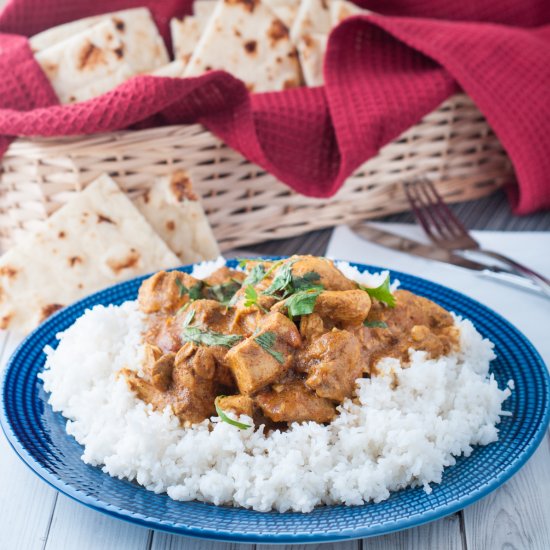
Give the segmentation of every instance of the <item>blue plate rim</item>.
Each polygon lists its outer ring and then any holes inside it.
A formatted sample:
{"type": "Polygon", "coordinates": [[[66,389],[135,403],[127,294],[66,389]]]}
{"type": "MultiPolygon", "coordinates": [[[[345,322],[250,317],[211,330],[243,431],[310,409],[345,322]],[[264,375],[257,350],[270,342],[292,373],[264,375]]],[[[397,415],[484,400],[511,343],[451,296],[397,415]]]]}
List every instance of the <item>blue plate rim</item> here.
{"type": "MultiPolygon", "coordinates": [[[[188,525],[167,522],[135,513],[88,496],[49,472],[35,460],[18,439],[11,427],[3,397],[8,372],[12,368],[19,353],[39,331],[47,331],[56,318],[70,308],[77,309],[84,300],[97,299],[114,288],[148,278],[151,274],[142,275],[116,284],[91,294],[58,311],[32,332],[18,345],[6,365],[0,386],[2,405],[0,409],[0,425],[10,446],[29,469],[50,486],[71,499],[89,508],[131,524],[195,538],[226,542],[284,544],[309,544],[350,540],[392,533],[429,523],[453,514],[480,500],[498,488],[518,472],[534,453],[542,441],[550,422],[550,374],[536,348],[522,332],[497,312],[461,292],[412,274],[379,266],[349,261],[351,266],[370,271],[389,271],[392,279],[407,278],[418,280],[434,289],[453,294],[482,308],[499,322],[518,334],[544,370],[546,402],[542,421],[526,447],[516,458],[512,465],[493,478],[486,485],[451,503],[395,521],[394,525],[382,524],[351,529],[308,533],[260,534],[245,532],[240,533],[198,528],[188,525]]],[[[262,256],[258,259],[273,260],[284,258],[284,256],[262,256]]],[[[173,269],[178,270],[188,268],[195,264],[186,264],[173,269]]],[[[228,263],[236,258],[225,258],[228,263]]],[[[142,487],[136,487],[137,490],[147,490],[142,487]]],[[[262,512],[253,512],[261,516],[262,512]]]]}

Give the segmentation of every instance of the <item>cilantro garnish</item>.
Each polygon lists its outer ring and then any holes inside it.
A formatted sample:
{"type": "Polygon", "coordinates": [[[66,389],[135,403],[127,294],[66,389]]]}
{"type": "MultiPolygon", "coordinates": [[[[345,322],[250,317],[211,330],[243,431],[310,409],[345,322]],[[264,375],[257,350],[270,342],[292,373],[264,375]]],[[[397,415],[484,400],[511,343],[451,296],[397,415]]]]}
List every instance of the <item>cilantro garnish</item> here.
{"type": "Polygon", "coordinates": [[[309,289],[297,292],[288,297],[284,302],[288,312],[289,317],[304,315],[308,315],[313,313],[317,298],[324,289],[321,285],[316,287],[310,287],[309,289]]]}
{"type": "Polygon", "coordinates": [[[389,274],[384,281],[380,286],[373,288],[366,287],[361,285],[358,285],[360,289],[368,293],[371,298],[374,298],[386,304],[392,308],[395,306],[396,302],[395,298],[390,289],[390,279],[389,274]]]}
{"type": "Polygon", "coordinates": [[[200,345],[202,344],[208,346],[222,346],[230,348],[242,340],[244,338],[240,335],[228,334],[228,335],[212,331],[202,329],[197,326],[190,326],[190,324],[193,320],[196,312],[192,309],[187,315],[183,322],[182,340],[191,342],[200,345]]]}
{"type": "Polygon", "coordinates": [[[254,286],[260,282],[265,277],[266,273],[264,264],[260,263],[253,267],[253,269],[249,272],[247,276],[243,282],[243,286],[247,286],[250,285],[254,286]]]}
{"type": "Polygon", "coordinates": [[[273,349],[277,337],[274,332],[265,332],[253,338],[261,347],[273,357],[282,365],[285,361],[284,356],[279,352],[273,349]]]}
{"type": "Polygon", "coordinates": [[[292,277],[292,285],[295,291],[307,290],[313,287],[320,286],[318,282],[320,279],[320,274],[314,271],[305,273],[302,277],[292,277]]]}
{"type": "Polygon", "coordinates": [[[179,296],[180,298],[188,294],[191,301],[193,301],[202,298],[201,292],[204,285],[203,281],[199,281],[190,288],[185,286],[180,279],[175,279],[175,283],[179,290],[179,296]]]}
{"type": "Polygon", "coordinates": [[[191,342],[198,345],[215,346],[221,346],[230,348],[240,342],[244,338],[240,335],[230,334],[225,334],[207,330],[200,329],[199,327],[193,326],[187,326],[182,333],[182,340],[191,342]]]}
{"type": "Polygon", "coordinates": [[[220,284],[211,286],[207,289],[207,293],[208,297],[216,300],[220,302],[225,305],[228,305],[231,300],[236,293],[241,287],[241,283],[235,279],[231,279],[231,280],[220,284]]]}
{"type": "Polygon", "coordinates": [[[256,306],[263,311],[267,313],[267,311],[258,301],[258,295],[256,289],[252,285],[248,285],[245,289],[245,299],[244,306],[247,307],[256,306]]]}
{"type": "Polygon", "coordinates": [[[215,405],[216,412],[221,420],[225,422],[242,430],[244,430],[252,427],[253,426],[236,421],[232,419],[219,407],[218,402],[220,398],[227,397],[223,395],[219,395],[221,396],[217,396],[214,403],[215,405]]]}
{"type": "Polygon", "coordinates": [[[388,326],[386,322],[382,321],[371,321],[365,320],[363,323],[364,326],[370,328],[388,328],[388,326]]]}
{"type": "MultiPolygon", "coordinates": [[[[294,259],[287,262],[280,267],[271,284],[262,294],[269,295],[282,294],[283,298],[292,292],[292,265],[298,260],[294,259]]],[[[273,270],[275,266],[272,266],[268,274],[273,270]]]]}

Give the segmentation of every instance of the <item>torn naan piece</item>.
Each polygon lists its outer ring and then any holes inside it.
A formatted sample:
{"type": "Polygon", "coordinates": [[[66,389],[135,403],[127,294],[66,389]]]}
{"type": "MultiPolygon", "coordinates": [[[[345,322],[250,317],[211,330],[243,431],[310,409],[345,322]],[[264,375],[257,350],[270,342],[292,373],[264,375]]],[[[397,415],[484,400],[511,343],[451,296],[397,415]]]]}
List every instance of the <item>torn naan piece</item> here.
{"type": "Polygon", "coordinates": [[[142,214],[184,264],[216,259],[220,253],[219,248],[201,204],[200,199],[193,189],[192,182],[188,174],[184,170],[179,170],[170,176],[157,178],[152,187],[143,195],[135,199],[135,205],[142,214]]]}
{"type": "Polygon", "coordinates": [[[302,0],[297,13],[293,24],[290,30],[290,35],[295,44],[302,40],[306,36],[312,34],[329,34],[332,27],[330,8],[330,3],[326,0],[302,0]]]}
{"type": "Polygon", "coordinates": [[[178,78],[182,78],[185,72],[186,64],[183,60],[177,58],[176,60],[153,71],[149,73],[152,76],[163,77],[178,78]]]}
{"type": "Polygon", "coordinates": [[[173,17],[170,21],[170,28],[175,61],[181,61],[184,67],[190,59],[203,31],[203,24],[196,18],[192,16],[187,16],[182,20],[173,17]]]}
{"type": "Polygon", "coordinates": [[[290,29],[292,26],[296,17],[300,4],[300,0],[262,0],[265,5],[272,10],[273,13],[290,29]]]}
{"type": "Polygon", "coordinates": [[[332,27],[334,27],[349,17],[357,15],[367,15],[373,13],[369,10],[364,9],[351,2],[344,0],[332,0],[330,7],[330,12],[332,27]]]}
{"type": "Polygon", "coordinates": [[[217,3],[185,71],[185,76],[198,76],[212,70],[225,70],[242,80],[250,91],[256,92],[277,91],[299,86],[302,82],[301,71],[296,50],[290,39],[287,27],[259,0],[225,0],[217,3]]]}
{"type": "Polygon", "coordinates": [[[213,0],[196,0],[193,4],[193,10],[194,16],[198,22],[203,29],[213,13],[216,6],[217,2],[213,0]]]}
{"type": "Polygon", "coordinates": [[[29,38],[29,44],[33,53],[36,53],[54,45],[83,31],[95,25],[105,18],[105,15],[97,15],[73,21],[47,29],[29,38]]]}
{"type": "Polygon", "coordinates": [[[91,27],[37,53],[35,58],[46,74],[61,103],[70,103],[87,100],[107,92],[134,75],[149,72],[168,63],[169,58],[164,44],[149,11],[143,8],[122,12],[106,17],[91,27]]]}
{"type": "Polygon", "coordinates": [[[329,35],[316,33],[306,34],[298,43],[297,47],[300,58],[304,78],[306,85],[311,87],[316,86],[322,86],[324,83],[324,75],[323,71],[324,59],[329,35]]]}
{"type": "Polygon", "coordinates": [[[0,258],[0,328],[27,333],[55,311],[90,293],[120,281],[156,270],[180,266],[180,261],[143,217],[112,179],[104,174],[50,217],[41,231],[28,236],[0,258]]]}

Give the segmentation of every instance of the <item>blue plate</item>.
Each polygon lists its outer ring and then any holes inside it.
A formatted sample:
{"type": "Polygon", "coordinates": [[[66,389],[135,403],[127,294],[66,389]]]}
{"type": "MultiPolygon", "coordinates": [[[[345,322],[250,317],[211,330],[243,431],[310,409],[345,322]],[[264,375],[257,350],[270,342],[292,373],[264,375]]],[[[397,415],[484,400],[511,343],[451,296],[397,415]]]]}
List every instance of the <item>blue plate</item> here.
{"type": "MultiPolygon", "coordinates": [[[[421,488],[402,490],[381,503],[350,507],[340,506],[319,507],[309,514],[291,513],[260,513],[240,508],[220,507],[198,502],[178,502],[148,491],[134,483],[113,478],[81,461],[82,447],[65,432],[65,419],[47,405],[47,396],[37,375],[43,369],[45,357],[42,351],[45,345],[57,346],[55,335],[70,326],[86,309],[98,304],[118,304],[135,298],[143,277],[126,282],[92,295],[55,314],[23,341],[10,360],[4,377],[1,425],[9,441],[22,460],[42,479],[66,495],[100,512],[147,527],[197,537],[227,541],[266,543],[303,543],[335,541],[384,534],[435,520],[464,508],[496,489],[520,469],[541,442],[550,418],[550,383],[547,369],[535,349],[517,329],[490,309],[459,293],[422,279],[394,271],[390,275],[399,279],[402,287],[434,300],[445,308],[472,320],[479,331],[495,343],[497,358],[490,367],[502,389],[510,378],[515,381],[515,389],[504,405],[513,415],[502,419],[499,442],[476,448],[469,458],[458,458],[456,465],[446,469],[441,484],[433,485],[433,492],[428,495],[421,488]]],[[[378,267],[353,264],[361,270],[381,271],[378,267]]],[[[181,271],[191,272],[192,266],[186,266],[181,271]]]]}

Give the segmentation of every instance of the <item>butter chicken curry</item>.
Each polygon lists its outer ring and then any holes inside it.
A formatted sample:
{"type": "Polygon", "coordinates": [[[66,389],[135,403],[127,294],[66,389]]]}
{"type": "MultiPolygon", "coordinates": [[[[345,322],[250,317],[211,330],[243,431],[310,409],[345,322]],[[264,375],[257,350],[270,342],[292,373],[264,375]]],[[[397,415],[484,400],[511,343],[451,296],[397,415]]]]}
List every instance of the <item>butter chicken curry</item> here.
{"type": "Polygon", "coordinates": [[[367,288],[347,278],[328,259],[309,256],[296,256],[280,261],[247,260],[242,262],[246,272],[223,267],[202,281],[180,271],[159,272],[143,282],[139,292],[139,308],[146,314],[145,361],[142,375],[127,369],[123,371],[129,385],[138,397],[161,411],[168,405],[185,426],[218,414],[227,420],[226,412],[245,414],[270,428],[281,428],[292,422],[330,422],[337,414],[336,408],[345,398],[353,397],[356,379],[376,373],[376,364],[380,358],[389,356],[407,360],[409,348],[427,351],[432,358],[449,353],[457,344],[458,335],[449,312],[427,299],[402,289],[391,293],[388,279],[379,288],[367,288]]]}

